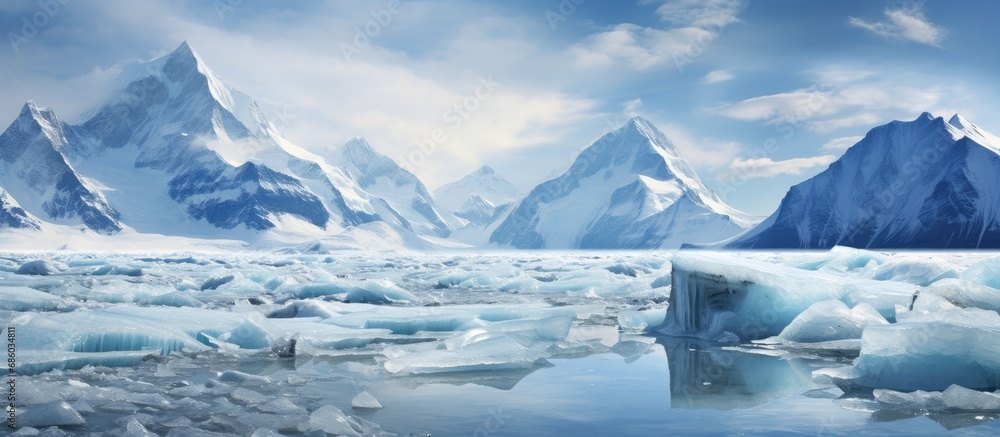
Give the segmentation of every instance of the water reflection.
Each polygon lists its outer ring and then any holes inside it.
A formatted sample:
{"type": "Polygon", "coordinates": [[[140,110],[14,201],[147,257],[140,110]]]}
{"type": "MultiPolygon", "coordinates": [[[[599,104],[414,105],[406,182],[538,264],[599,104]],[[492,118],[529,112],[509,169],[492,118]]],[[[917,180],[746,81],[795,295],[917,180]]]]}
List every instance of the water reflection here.
{"type": "Polygon", "coordinates": [[[802,393],[812,388],[810,371],[812,367],[804,362],[794,366],[790,361],[775,357],[724,349],[721,345],[689,338],[660,337],[655,341],[664,347],[668,362],[670,377],[670,389],[672,408],[689,409],[709,409],[726,410],[752,408],[790,395],[802,393]]]}

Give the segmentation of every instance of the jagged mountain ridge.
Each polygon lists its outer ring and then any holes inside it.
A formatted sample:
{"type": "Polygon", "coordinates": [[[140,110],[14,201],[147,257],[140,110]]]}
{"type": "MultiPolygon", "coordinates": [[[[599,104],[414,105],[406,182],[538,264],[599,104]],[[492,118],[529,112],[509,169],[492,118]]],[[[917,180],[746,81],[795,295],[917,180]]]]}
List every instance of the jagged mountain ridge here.
{"type": "Polygon", "coordinates": [[[83,225],[100,233],[113,233],[121,230],[119,215],[89,180],[78,173],[65,158],[63,151],[77,140],[77,132],[57,118],[52,110],[37,107],[34,102],[29,101],[23,107],[18,117],[0,136],[0,184],[8,195],[17,199],[22,208],[34,216],[58,223],[83,225]]]}
{"type": "Polygon", "coordinates": [[[924,112],[915,120],[908,122],[896,121],[875,128],[820,174],[791,188],[776,211],[757,227],[721,245],[730,248],[827,248],[836,245],[869,248],[971,248],[1000,247],[1000,187],[997,183],[1000,172],[1000,139],[958,115],[948,120],[924,112]]]}

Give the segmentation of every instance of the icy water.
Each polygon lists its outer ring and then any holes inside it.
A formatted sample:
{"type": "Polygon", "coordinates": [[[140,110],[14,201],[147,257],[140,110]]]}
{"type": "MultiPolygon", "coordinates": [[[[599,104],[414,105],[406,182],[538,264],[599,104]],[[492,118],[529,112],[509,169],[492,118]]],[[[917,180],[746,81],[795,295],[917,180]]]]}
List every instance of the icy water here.
{"type": "Polygon", "coordinates": [[[836,387],[813,383],[812,370],[850,363],[851,356],[787,356],[744,345],[725,345],[650,333],[635,311],[642,311],[652,324],[667,304],[671,253],[552,254],[431,255],[193,254],[167,255],[9,254],[0,259],[0,320],[18,332],[17,402],[19,423],[54,433],[128,435],[276,435],[463,435],[467,436],[538,435],[838,435],[860,433],[867,435],[1000,435],[996,412],[931,413],[890,409],[864,394],[846,394],[836,387]],[[352,408],[352,398],[367,391],[383,406],[379,409],[352,408]],[[47,260],[48,275],[27,275],[22,266],[33,260],[47,260]],[[296,339],[295,354],[289,352],[289,339],[296,339]]]}

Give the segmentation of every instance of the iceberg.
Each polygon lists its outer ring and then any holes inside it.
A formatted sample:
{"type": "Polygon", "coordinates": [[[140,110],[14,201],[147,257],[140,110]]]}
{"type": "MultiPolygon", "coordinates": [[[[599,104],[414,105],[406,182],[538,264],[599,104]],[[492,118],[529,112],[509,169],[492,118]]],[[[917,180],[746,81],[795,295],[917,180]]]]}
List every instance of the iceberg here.
{"type": "MultiPolygon", "coordinates": [[[[1000,387],[1000,315],[992,311],[976,309],[939,309],[921,314],[907,314],[901,323],[867,327],[862,334],[860,355],[852,366],[822,369],[813,373],[818,381],[831,380],[846,391],[857,389],[884,389],[908,392],[917,390],[942,391],[953,385],[979,390],[994,390],[1000,387]]],[[[927,307],[918,303],[926,298],[919,296],[914,308],[927,307]]]]}
{"type": "Polygon", "coordinates": [[[829,300],[839,300],[852,307],[865,303],[871,306],[888,321],[895,321],[895,306],[908,304],[918,286],[898,282],[851,278],[768,263],[720,253],[682,252],[675,254],[672,263],[673,278],[666,318],[655,330],[671,335],[688,336],[717,340],[748,341],[779,335],[797,316],[816,303],[829,300]]]}

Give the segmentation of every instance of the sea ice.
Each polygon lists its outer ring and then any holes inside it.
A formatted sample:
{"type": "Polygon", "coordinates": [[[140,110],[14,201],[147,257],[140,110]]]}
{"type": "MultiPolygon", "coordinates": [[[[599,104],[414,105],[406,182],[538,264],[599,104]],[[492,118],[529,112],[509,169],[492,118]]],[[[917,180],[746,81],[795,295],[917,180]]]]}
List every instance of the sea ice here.
{"type": "Polygon", "coordinates": [[[623,310],[619,311],[618,318],[619,326],[624,329],[635,331],[643,331],[649,328],[658,326],[662,324],[666,316],[667,308],[655,308],[644,310],[623,310]]]}
{"type": "Polygon", "coordinates": [[[1000,289],[1000,257],[994,257],[983,260],[971,265],[961,274],[961,278],[969,281],[985,285],[995,289],[1000,289]]]}
{"type": "Polygon", "coordinates": [[[21,426],[39,428],[53,426],[78,426],[86,424],[85,419],[65,401],[54,401],[45,404],[32,407],[20,413],[17,420],[21,426]]]}
{"type": "Polygon", "coordinates": [[[62,299],[51,294],[25,287],[14,287],[0,286],[0,310],[5,310],[22,312],[31,310],[42,311],[50,311],[58,309],[66,304],[62,299]]]}
{"type": "Polygon", "coordinates": [[[863,332],[860,355],[852,366],[817,370],[813,375],[820,381],[830,379],[842,386],[903,391],[925,390],[940,391],[954,384],[977,390],[992,390],[1000,388],[1000,339],[1000,315],[992,311],[955,308],[924,312],[915,310],[904,314],[900,323],[867,327],[863,332]]]}
{"type": "Polygon", "coordinates": [[[362,391],[362,392],[353,398],[351,403],[353,408],[358,409],[381,409],[382,407],[381,403],[372,395],[366,391],[362,391]]]}
{"type": "Polygon", "coordinates": [[[1000,393],[988,392],[970,389],[957,385],[951,385],[943,391],[925,391],[919,390],[907,393],[883,389],[877,389],[872,392],[878,402],[900,409],[910,410],[931,411],[956,410],[975,411],[1000,411],[1000,393]]]}
{"type": "Polygon", "coordinates": [[[351,427],[348,417],[339,409],[331,405],[325,405],[310,414],[310,419],[306,426],[308,429],[303,431],[318,429],[330,434],[341,436],[361,437],[359,433],[351,427]]]}
{"type": "Polygon", "coordinates": [[[34,260],[22,264],[15,273],[25,275],[32,275],[47,276],[61,273],[63,270],[67,270],[69,267],[64,264],[45,260],[34,260]]]}
{"type": "Polygon", "coordinates": [[[802,343],[812,343],[829,341],[861,338],[863,330],[868,326],[889,324],[882,316],[869,305],[863,303],[851,308],[839,300],[828,300],[814,304],[801,313],[787,326],[781,332],[778,337],[784,340],[802,343]]]}

